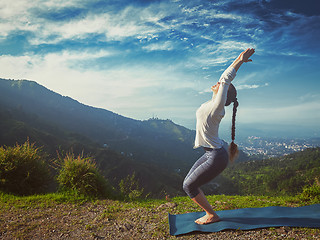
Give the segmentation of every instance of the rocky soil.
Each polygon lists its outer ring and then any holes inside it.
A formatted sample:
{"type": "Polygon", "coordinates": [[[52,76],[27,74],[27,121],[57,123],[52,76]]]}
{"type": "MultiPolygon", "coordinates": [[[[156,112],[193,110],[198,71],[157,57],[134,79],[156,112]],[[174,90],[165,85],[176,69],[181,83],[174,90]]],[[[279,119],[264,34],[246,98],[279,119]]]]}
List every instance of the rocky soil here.
{"type": "Polygon", "coordinates": [[[84,239],[193,239],[295,239],[320,239],[320,229],[294,228],[283,227],[279,228],[260,229],[251,231],[229,230],[216,233],[194,233],[177,237],[169,235],[168,218],[168,212],[174,213],[178,204],[171,202],[146,206],[138,207],[129,203],[106,200],[94,202],[88,202],[81,204],[69,204],[64,203],[48,206],[16,207],[12,206],[5,209],[1,209],[0,216],[0,239],[84,239]]]}

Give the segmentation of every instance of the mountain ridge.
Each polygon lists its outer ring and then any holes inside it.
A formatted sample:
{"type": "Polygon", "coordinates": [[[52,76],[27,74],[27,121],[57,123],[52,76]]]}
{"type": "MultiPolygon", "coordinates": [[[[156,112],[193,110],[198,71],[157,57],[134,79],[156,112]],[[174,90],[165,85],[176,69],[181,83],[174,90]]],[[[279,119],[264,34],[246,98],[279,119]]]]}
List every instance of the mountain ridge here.
{"type": "Polygon", "coordinates": [[[193,150],[195,131],[176,124],[169,119],[165,120],[154,118],[142,121],[128,118],[104,109],[92,107],[81,103],[69,97],[63,96],[33,81],[27,80],[16,80],[0,79],[0,109],[2,132],[0,139],[0,143],[6,145],[24,141],[30,137],[31,141],[35,141],[53,155],[60,149],[67,151],[71,149],[79,154],[83,151],[93,154],[105,175],[116,185],[118,181],[135,171],[138,178],[145,182],[146,190],[161,192],[182,193],[181,186],[183,178],[192,165],[204,151],[200,149],[193,150]]]}
{"type": "Polygon", "coordinates": [[[151,119],[142,121],[128,118],[104,109],[92,107],[81,103],[73,99],[54,92],[33,81],[27,80],[12,80],[0,79],[1,94],[0,99],[3,104],[12,108],[19,108],[29,113],[34,114],[48,122],[51,122],[69,131],[78,133],[85,136],[103,146],[107,146],[116,151],[125,153],[133,156],[140,161],[154,162],[167,168],[168,162],[176,168],[184,168],[180,165],[184,165],[185,170],[201,155],[201,150],[193,150],[193,144],[195,131],[176,124],[170,120],[151,119]],[[150,150],[159,152],[151,155],[150,150]]]}

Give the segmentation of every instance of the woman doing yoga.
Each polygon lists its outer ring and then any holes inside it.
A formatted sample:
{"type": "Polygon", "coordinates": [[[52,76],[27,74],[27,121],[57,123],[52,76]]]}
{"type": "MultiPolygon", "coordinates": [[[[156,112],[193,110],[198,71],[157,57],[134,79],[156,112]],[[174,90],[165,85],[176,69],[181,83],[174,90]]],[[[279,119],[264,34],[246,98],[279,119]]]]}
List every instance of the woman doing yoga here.
{"type": "Polygon", "coordinates": [[[238,70],[243,63],[253,61],[249,58],[254,54],[255,50],[251,48],[248,48],[240,54],[232,64],[225,70],[217,84],[211,87],[213,94],[212,99],[200,106],[196,113],[197,122],[196,127],[196,135],[194,148],[203,147],[205,151],[204,155],[197,160],[190,170],[183,182],[183,188],[187,195],[205,211],[206,215],[194,221],[199,224],[206,224],[220,221],[219,217],[215,212],[207,200],[204,194],[199,187],[210,181],[222,172],[228,166],[228,160],[233,161],[237,158],[238,152],[237,146],[234,142],[235,136],[235,119],[238,103],[236,96],[236,90],[231,82],[235,77],[238,70]],[[233,101],[232,132],[232,141],[229,147],[229,152],[227,152],[223,146],[223,142],[218,136],[219,123],[225,114],[224,106],[229,106],[233,101]]]}

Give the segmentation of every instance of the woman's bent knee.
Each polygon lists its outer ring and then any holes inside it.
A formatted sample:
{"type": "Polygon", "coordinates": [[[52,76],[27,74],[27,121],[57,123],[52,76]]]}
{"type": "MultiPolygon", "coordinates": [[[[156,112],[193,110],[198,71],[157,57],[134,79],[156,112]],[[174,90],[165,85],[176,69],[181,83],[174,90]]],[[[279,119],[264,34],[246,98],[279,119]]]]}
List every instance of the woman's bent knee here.
{"type": "Polygon", "coordinates": [[[199,194],[199,191],[198,187],[195,187],[191,185],[193,184],[189,184],[189,183],[185,181],[183,184],[183,189],[190,198],[193,198],[199,194]]]}

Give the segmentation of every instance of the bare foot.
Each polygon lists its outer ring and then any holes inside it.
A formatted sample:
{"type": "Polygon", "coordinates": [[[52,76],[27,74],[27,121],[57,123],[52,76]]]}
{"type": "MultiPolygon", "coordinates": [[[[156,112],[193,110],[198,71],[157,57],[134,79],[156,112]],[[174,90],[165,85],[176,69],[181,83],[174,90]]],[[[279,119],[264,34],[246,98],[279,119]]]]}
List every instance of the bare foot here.
{"type": "Polygon", "coordinates": [[[200,224],[208,224],[216,222],[219,222],[220,220],[219,216],[217,215],[212,215],[206,214],[206,215],[196,220],[195,223],[200,224]]]}

